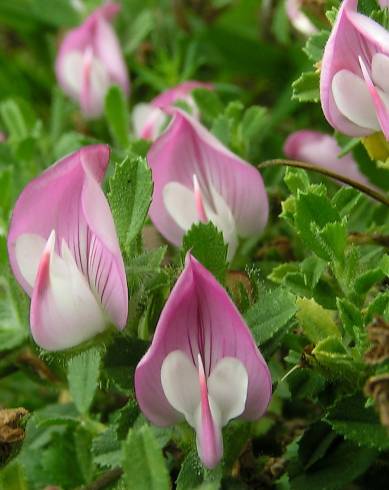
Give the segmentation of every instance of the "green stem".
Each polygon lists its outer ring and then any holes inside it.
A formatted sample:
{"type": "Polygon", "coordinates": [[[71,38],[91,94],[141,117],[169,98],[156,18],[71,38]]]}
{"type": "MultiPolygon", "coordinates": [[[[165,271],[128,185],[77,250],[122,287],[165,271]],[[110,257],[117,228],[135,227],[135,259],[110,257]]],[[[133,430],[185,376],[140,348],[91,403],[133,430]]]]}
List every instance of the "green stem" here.
{"type": "Polygon", "coordinates": [[[379,202],[389,207],[389,199],[384,195],[365,185],[355,181],[345,176],[337,174],[337,173],[323,167],[304,162],[285,159],[274,159],[263,162],[256,167],[260,170],[273,166],[285,166],[304,169],[304,170],[311,171],[330,177],[355,188],[379,202]]]}

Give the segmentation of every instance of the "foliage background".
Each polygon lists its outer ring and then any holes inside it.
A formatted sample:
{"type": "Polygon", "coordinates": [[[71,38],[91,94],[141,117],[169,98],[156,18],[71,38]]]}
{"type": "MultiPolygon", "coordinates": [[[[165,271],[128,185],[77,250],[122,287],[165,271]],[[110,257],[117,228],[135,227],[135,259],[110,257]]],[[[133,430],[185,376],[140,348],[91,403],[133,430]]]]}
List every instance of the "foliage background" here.
{"type": "MultiPolygon", "coordinates": [[[[97,122],[86,122],[56,84],[53,68],[58,43],[65,30],[77,25],[100,1],[85,0],[85,13],[80,13],[69,0],[1,0],[0,5],[0,128],[8,137],[0,146],[0,408],[22,408],[11,422],[0,419],[1,424],[20,429],[15,441],[0,440],[0,487],[4,490],[58,488],[165,489],[297,489],[388,488],[389,410],[389,305],[388,208],[350,188],[345,188],[312,173],[278,167],[262,170],[271,203],[271,218],[263,236],[242,246],[233,264],[227,265],[222,237],[211,225],[197,225],[187,234],[182,251],[167,247],[154,233],[146,216],[153,187],[145,159],[148,144],[136,140],[130,129],[130,111],[136,102],[149,100],[161,91],[189,78],[214,82],[217,93],[195,92],[203,123],[223,142],[254,165],[268,159],[283,157],[282,146],[288,133],[304,127],[329,131],[318,103],[318,66],[338,2],[305,5],[321,32],[307,42],[290,28],[283,1],[233,0],[121,0],[122,11],[115,24],[132,78],[132,94],[128,105],[114,87],[107,96],[105,116],[97,122]],[[113,151],[106,187],[125,257],[130,293],[130,317],[124,333],[111,332],[76,351],[49,355],[35,347],[28,333],[28,302],[10,274],[6,252],[6,233],[12,206],[24,185],[52,162],[83,145],[98,141],[111,143],[113,151]],[[225,455],[220,467],[206,472],[198,461],[192,432],[185,424],[163,430],[150,426],[139,412],[133,393],[133,375],[136,364],[148,346],[160,312],[182,267],[185,250],[190,249],[223,283],[245,317],[272,370],[274,393],[267,415],[257,423],[232,422],[224,431],[225,455]],[[158,246],[149,247],[149,235],[158,246]]],[[[342,146],[352,150],[362,171],[385,192],[389,185],[389,171],[370,159],[362,143],[337,135],[342,146]]],[[[385,24],[386,18],[373,0],[360,2],[360,9],[385,24]]]]}

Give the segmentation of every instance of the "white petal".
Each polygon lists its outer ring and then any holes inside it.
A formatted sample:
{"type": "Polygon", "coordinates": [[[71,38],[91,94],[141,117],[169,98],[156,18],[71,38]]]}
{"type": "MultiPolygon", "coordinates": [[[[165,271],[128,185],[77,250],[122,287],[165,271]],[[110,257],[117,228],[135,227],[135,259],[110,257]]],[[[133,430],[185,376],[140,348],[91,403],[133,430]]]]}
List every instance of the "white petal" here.
{"type": "Polygon", "coordinates": [[[61,257],[54,251],[54,241],[51,234],[48,243],[52,241],[50,254],[49,277],[47,283],[38,286],[39,290],[33,293],[33,300],[31,314],[31,327],[34,338],[39,345],[48,350],[62,350],[77,345],[103,331],[107,323],[102,309],[92,292],[86,279],[79,271],[72,255],[65,241],[62,242],[61,257]]]}
{"type": "Polygon", "coordinates": [[[194,192],[189,189],[185,186],[177,182],[170,182],[163,188],[163,198],[166,209],[179,226],[185,231],[189,230],[193,224],[199,221],[195,205],[195,199],[194,192]]]}
{"type": "Polygon", "coordinates": [[[385,92],[389,94],[389,57],[385,55],[380,53],[376,53],[373,57],[372,62],[372,79],[374,83],[377,87],[381,89],[385,92]]]}
{"type": "Polygon", "coordinates": [[[90,117],[98,116],[102,112],[106,93],[111,83],[107,69],[100,60],[93,56],[90,62],[90,66],[87,70],[85,67],[85,58],[84,61],[84,76],[89,77],[88,81],[83,80],[83,83],[87,83],[87,88],[85,92],[81,94],[81,100],[85,113],[90,117]]]}
{"type": "Polygon", "coordinates": [[[182,351],[177,350],[170,353],[164,360],[161,369],[161,381],[164,393],[167,399],[174,409],[183,414],[190,425],[195,428],[195,422],[196,414],[200,406],[200,389],[198,372],[192,360],[182,351]]]}
{"type": "Polygon", "coordinates": [[[63,68],[62,66],[64,80],[71,95],[76,98],[80,96],[82,88],[83,65],[84,63],[83,54],[78,51],[72,51],[65,56],[63,60],[63,68]]]}
{"type": "Polygon", "coordinates": [[[34,285],[36,276],[41,256],[47,242],[41,236],[33,234],[23,234],[18,237],[15,246],[15,255],[19,268],[25,279],[32,288],[34,285]]]}
{"type": "Polygon", "coordinates": [[[370,94],[364,80],[348,70],[342,70],[336,73],[332,81],[332,91],[337,106],[340,112],[352,122],[362,127],[378,131],[381,129],[377,118],[374,105],[370,94]]]}
{"type": "Polygon", "coordinates": [[[109,77],[108,72],[102,62],[95,57],[92,59],[91,76],[91,82],[92,92],[96,94],[96,96],[101,96],[105,95],[105,93],[110,84],[110,80],[109,77]]]}
{"type": "Polygon", "coordinates": [[[135,106],[132,113],[132,117],[134,129],[136,136],[140,138],[149,139],[153,141],[158,137],[168,117],[158,108],[154,107],[150,104],[140,103],[135,106]]]}
{"type": "Polygon", "coordinates": [[[239,416],[244,411],[247,396],[248,382],[248,376],[246,368],[240,360],[232,357],[223,357],[216,365],[212,371],[208,379],[208,390],[211,407],[213,414],[218,416],[214,418],[223,426],[231,419],[239,416]]]}

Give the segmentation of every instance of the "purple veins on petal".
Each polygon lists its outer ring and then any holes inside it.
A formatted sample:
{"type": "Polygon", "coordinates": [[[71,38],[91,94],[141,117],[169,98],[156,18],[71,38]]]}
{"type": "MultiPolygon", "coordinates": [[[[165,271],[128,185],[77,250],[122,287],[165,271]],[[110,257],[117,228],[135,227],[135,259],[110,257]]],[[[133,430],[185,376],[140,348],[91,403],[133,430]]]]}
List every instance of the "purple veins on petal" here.
{"type": "Polygon", "coordinates": [[[271,397],[271,378],[266,363],[257,348],[250,332],[225,290],[216,280],[198,261],[188,253],[184,270],[178,279],[164,308],[157,326],[151,346],[136,368],[135,377],[136,396],[142,411],[151,422],[161,426],[171,425],[183,419],[196,430],[198,453],[205,466],[211,468],[218,464],[223,454],[222,429],[232,418],[239,417],[254,421],[263,415],[271,397]]]}
{"type": "Polygon", "coordinates": [[[109,161],[109,148],[104,145],[93,145],[82,149],[59,161],[26,186],[19,197],[13,212],[8,239],[8,251],[12,269],[17,280],[31,298],[30,324],[33,337],[40,346],[48,350],[59,350],[74,346],[92,337],[103,330],[111,323],[120,328],[125,327],[128,305],[128,295],[124,266],[110,209],[100,185],[109,161]]]}

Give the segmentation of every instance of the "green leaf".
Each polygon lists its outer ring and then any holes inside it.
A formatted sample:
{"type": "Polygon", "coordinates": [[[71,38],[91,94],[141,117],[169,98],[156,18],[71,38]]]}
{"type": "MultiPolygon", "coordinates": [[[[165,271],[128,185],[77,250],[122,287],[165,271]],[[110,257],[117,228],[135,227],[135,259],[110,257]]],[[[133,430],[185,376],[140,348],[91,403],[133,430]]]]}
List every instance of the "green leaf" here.
{"type": "Polygon", "coordinates": [[[187,455],[181,466],[176,482],[176,490],[193,490],[197,488],[203,482],[204,474],[204,470],[203,466],[200,461],[196,450],[192,449],[187,455]]]}
{"type": "Polygon", "coordinates": [[[134,289],[145,283],[161,272],[161,263],[166,253],[167,248],[166,246],[162,246],[154,250],[148,250],[141,254],[134,257],[129,258],[126,264],[126,271],[129,284],[134,289]]]}
{"type": "Polygon", "coordinates": [[[223,112],[223,105],[219,97],[215,91],[199,88],[197,88],[192,91],[192,96],[194,99],[196,104],[200,111],[202,117],[207,124],[211,124],[216,117],[223,112]]]}
{"type": "Polygon", "coordinates": [[[93,400],[96,391],[100,373],[100,353],[97,349],[92,348],[77,355],[69,360],[68,365],[68,379],[70,392],[77,408],[81,414],[87,413],[93,400]]]}
{"type": "Polygon", "coordinates": [[[332,204],[336,209],[341,217],[348,216],[361,200],[362,196],[361,192],[351,187],[347,187],[343,186],[336,192],[331,201],[332,204]]]}
{"type": "Polygon", "coordinates": [[[244,450],[248,442],[252,436],[252,428],[250,424],[245,421],[236,420],[229,423],[227,427],[223,431],[223,443],[224,447],[223,460],[223,467],[224,471],[229,468],[232,468],[234,464],[244,450]]]}
{"type": "Polygon", "coordinates": [[[31,6],[31,15],[40,21],[56,27],[64,28],[76,26],[80,21],[79,15],[68,0],[56,0],[53,2],[48,2],[45,0],[35,0],[29,3],[31,6]]]}
{"type": "Polygon", "coordinates": [[[283,288],[279,287],[269,291],[262,291],[258,301],[245,313],[245,318],[250,328],[257,343],[261,344],[268,340],[282,328],[284,327],[297,311],[296,301],[295,296],[288,292],[283,288]]]}
{"type": "Polygon", "coordinates": [[[389,439],[387,430],[380,422],[376,413],[372,407],[366,408],[366,399],[359,395],[345,397],[337,402],[335,406],[330,409],[325,418],[325,419],[337,433],[343,435],[346,439],[367,447],[381,450],[385,450],[389,449],[389,439]]]}
{"type": "Polygon", "coordinates": [[[344,386],[348,388],[358,386],[364,375],[364,365],[360,362],[358,362],[352,358],[345,348],[340,339],[336,336],[332,336],[320,341],[313,350],[312,353],[313,358],[321,368],[323,373],[332,380],[343,380],[344,386]]]}
{"type": "Polygon", "coordinates": [[[140,429],[130,429],[128,436],[123,448],[123,460],[124,478],[126,482],[127,490],[137,490],[141,489],[154,490],[169,490],[170,486],[169,475],[164,460],[162,452],[156,440],[150,427],[144,424],[140,429]]]}
{"type": "Polygon", "coordinates": [[[224,114],[219,114],[213,121],[211,131],[217,138],[219,140],[226,146],[230,146],[231,134],[232,121],[224,114]]]}
{"type": "Polygon", "coordinates": [[[227,246],[224,242],[222,233],[216,228],[212,222],[194,224],[186,234],[183,239],[183,254],[189,252],[198,260],[223,284],[227,268],[227,246]]]}
{"type": "Polygon", "coordinates": [[[133,388],[133,377],[136,365],[145,353],[150,343],[139,339],[127,336],[116,336],[110,345],[109,343],[106,353],[104,357],[104,366],[108,374],[111,381],[120,389],[126,392],[131,392],[133,388]]]}
{"type": "Polygon", "coordinates": [[[11,202],[13,194],[13,167],[6,167],[0,168],[0,220],[3,213],[5,218],[6,218],[11,206],[11,202]]]}
{"type": "Polygon", "coordinates": [[[116,432],[115,427],[111,425],[108,429],[103,432],[93,439],[92,446],[93,461],[98,465],[102,467],[113,468],[121,464],[122,454],[122,447],[116,432]]]}
{"type": "Polygon", "coordinates": [[[352,155],[357,164],[360,171],[365,175],[366,175],[370,182],[379,187],[385,191],[389,188],[389,172],[387,169],[381,168],[377,166],[376,162],[372,161],[363,145],[361,143],[354,147],[352,151],[352,155]]]}
{"type": "Polygon", "coordinates": [[[80,426],[75,430],[74,435],[75,450],[79,467],[85,481],[88,482],[90,481],[93,475],[93,465],[91,449],[92,440],[92,436],[90,432],[85,428],[80,426]]]}
{"type": "Polygon", "coordinates": [[[128,42],[124,44],[124,51],[126,55],[132,54],[139,46],[142,42],[152,31],[154,27],[154,16],[152,10],[143,10],[137,15],[128,30],[128,42]]]}
{"type": "Polygon", "coordinates": [[[47,405],[43,408],[38,411],[34,412],[32,416],[33,422],[38,429],[46,427],[62,425],[76,426],[80,423],[80,419],[78,417],[78,413],[73,403],[68,403],[66,404],[59,404],[47,405]]]}
{"type": "Polygon", "coordinates": [[[25,299],[16,283],[9,277],[7,267],[3,266],[4,261],[6,261],[6,244],[5,237],[0,236],[0,345],[2,350],[12,349],[23,343],[28,336],[26,303],[25,299]]]}
{"type": "Polygon", "coordinates": [[[25,474],[20,464],[16,462],[13,462],[0,470],[0,490],[28,490],[28,483],[26,479],[25,474]]]}
{"type": "Polygon", "coordinates": [[[325,378],[316,370],[302,367],[290,373],[290,374],[287,378],[288,385],[293,397],[297,399],[308,399],[315,400],[318,394],[325,388],[326,382],[325,378]]]}
{"type": "Polygon", "coordinates": [[[305,431],[298,444],[299,445],[298,452],[299,458],[304,467],[304,470],[307,470],[325,456],[331,445],[337,437],[336,433],[332,431],[329,425],[319,420],[318,422],[314,423],[305,431]]]}
{"type": "Polygon", "coordinates": [[[187,455],[181,466],[181,468],[176,481],[176,490],[219,490],[222,473],[220,470],[220,465],[214,470],[209,470],[205,469],[198,456],[196,449],[192,449],[187,455]]]}
{"type": "Polygon", "coordinates": [[[281,2],[276,5],[275,10],[273,14],[273,18],[271,26],[271,29],[276,39],[279,43],[286,44],[290,41],[290,22],[288,16],[287,16],[284,2],[281,2]]]}
{"type": "Polygon", "coordinates": [[[360,310],[352,303],[346,299],[337,298],[337,305],[339,313],[340,318],[342,322],[344,330],[350,335],[350,337],[355,339],[355,334],[354,329],[355,327],[359,328],[363,328],[363,319],[360,310]]]}
{"type": "Polygon", "coordinates": [[[300,268],[302,273],[304,277],[304,281],[306,285],[309,289],[313,290],[318,283],[327,265],[325,261],[313,255],[308,257],[301,263],[300,268]]]}
{"type": "Polygon", "coordinates": [[[126,148],[129,144],[129,124],[130,126],[129,115],[125,95],[119,86],[114,85],[109,90],[105,98],[105,113],[111,134],[118,145],[126,148]]]}
{"type": "Polygon", "coordinates": [[[300,102],[317,102],[320,100],[319,85],[319,74],[316,70],[315,72],[305,72],[295,81],[292,84],[293,93],[292,98],[297,100],[300,102]]]}
{"type": "Polygon", "coordinates": [[[372,287],[377,283],[383,280],[384,278],[389,276],[389,255],[385,254],[379,262],[378,267],[374,268],[368,270],[357,278],[354,286],[357,293],[362,295],[367,293],[371,287],[372,287]]]}
{"type": "Polygon", "coordinates": [[[340,337],[340,333],[338,328],[333,319],[333,314],[318,304],[312,299],[302,298],[298,298],[296,302],[298,309],[296,316],[306,336],[315,344],[324,339],[330,336],[335,336],[340,337]]]}
{"type": "Polygon", "coordinates": [[[35,126],[36,120],[35,116],[29,104],[25,100],[8,99],[0,103],[0,115],[6,127],[8,133],[11,140],[18,142],[25,139],[30,135],[33,128],[35,126]]]}
{"type": "Polygon", "coordinates": [[[303,50],[307,55],[312,62],[316,63],[322,60],[325,45],[328,39],[330,32],[327,30],[323,30],[317,33],[316,33],[309,37],[307,41],[303,50]]]}
{"type": "Polygon", "coordinates": [[[299,169],[295,168],[287,167],[284,176],[284,180],[288,188],[293,194],[297,196],[299,190],[300,191],[304,192],[308,191],[310,185],[310,181],[306,171],[299,169]]]}
{"type": "Polygon", "coordinates": [[[117,163],[115,167],[115,172],[113,176],[110,180],[110,190],[108,196],[112,211],[119,239],[127,251],[129,251],[132,243],[137,236],[141,231],[150,206],[153,187],[151,172],[147,164],[146,159],[138,157],[127,158],[121,163],[117,163]]]}
{"type": "Polygon", "coordinates": [[[309,470],[291,480],[291,490],[340,490],[344,489],[346,484],[352,481],[365,472],[377,456],[377,451],[367,448],[359,447],[348,441],[344,441],[335,447],[333,451],[329,452],[327,456],[311,466],[309,470]]]}
{"type": "Polygon", "coordinates": [[[343,261],[346,247],[347,243],[347,232],[345,223],[336,222],[334,223],[328,223],[320,230],[314,225],[312,226],[312,230],[321,241],[323,245],[333,260],[343,261]]]}
{"type": "Polygon", "coordinates": [[[299,192],[296,201],[296,210],[295,223],[301,237],[308,247],[310,247],[317,255],[325,260],[329,260],[333,259],[334,253],[331,247],[331,240],[333,237],[332,229],[324,230],[327,224],[340,221],[340,217],[336,210],[325,196],[316,194],[312,192],[308,193],[299,192]]]}
{"type": "Polygon", "coordinates": [[[366,323],[370,323],[374,317],[378,316],[382,316],[386,321],[389,321],[389,292],[382,292],[377,295],[371,302],[368,306],[366,314],[366,323]]]}
{"type": "Polygon", "coordinates": [[[262,131],[268,120],[268,114],[266,108],[259,106],[251,106],[245,111],[241,122],[240,129],[241,136],[244,146],[244,154],[249,161],[254,157],[257,146],[261,143],[261,137],[262,131]]]}
{"type": "Polygon", "coordinates": [[[74,488],[80,485],[84,480],[77,460],[74,453],[74,436],[69,430],[66,434],[54,433],[50,444],[46,450],[40,454],[43,470],[41,474],[46,484],[43,488],[47,485],[57,485],[64,488],[74,488]],[[69,461],[72,461],[72,470],[69,472],[69,461]]]}

